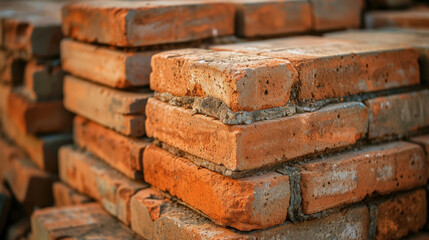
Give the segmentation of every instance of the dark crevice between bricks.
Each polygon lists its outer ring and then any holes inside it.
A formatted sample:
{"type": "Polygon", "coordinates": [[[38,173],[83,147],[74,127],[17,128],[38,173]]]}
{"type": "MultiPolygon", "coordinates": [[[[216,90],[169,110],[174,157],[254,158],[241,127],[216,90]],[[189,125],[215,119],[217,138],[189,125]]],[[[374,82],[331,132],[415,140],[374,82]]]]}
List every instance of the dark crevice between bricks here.
{"type": "Polygon", "coordinates": [[[287,218],[293,222],[300,222],[301,202],[302,204],[301,191],[300,183],[301,179],[300,174],[297,170],[296,168],[292,167],[285,166],[285,167],[277,170],[277,172],[281,173],[281,174],[289,176],[290,190],[290,202],[287,213],[287,218]]]}
{"type": "Polygon", "coordinates": [[[366,203],[369,210],[370,216],[370,221],[369,234],[368,238],[371,240],[375,239],[377,227],[377,222],[378,210],[377,205],[372,202],[366,203]]]}

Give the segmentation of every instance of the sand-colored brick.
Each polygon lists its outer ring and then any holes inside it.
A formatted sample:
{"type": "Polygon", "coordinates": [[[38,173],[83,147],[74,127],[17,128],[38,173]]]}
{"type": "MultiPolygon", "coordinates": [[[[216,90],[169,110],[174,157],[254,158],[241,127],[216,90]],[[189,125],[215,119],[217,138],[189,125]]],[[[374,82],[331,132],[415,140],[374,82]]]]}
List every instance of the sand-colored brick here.
{"type": "Polygon", "coordinates": [[[59,173],[60,179],[73,188],[82,193],[100,202],[107,211],[116,217],[126,225],[130,225],[130,210],[129,206],[130,198],[139,190],[147,188],[147,184],[129,179],[89,153],[80,150],[72,146],[63,146],[59,152],[59,173]]]}
{"type": "Polygon", "coordinates": [[[427,162],[422,148],[415,144],[403,142],[395,142],[376,146],[365,147],[356,151],[347,152],[331,157],[317,160],[300,165],[302,209],[305,214],[311,214],[332,208],[358,202],[373,194],[386,195],[396,192],[414,189],[425,185],[427,177],[427,162]]]}
{"type": "Polygon", "coordinates": [[[196,1],[180,2],[182,1],[160,2],[142,1],[140,2],[128,1],[115,2],[96,2],[78,3],[67,6],[62,10],[63,22],[62,28],[65,35],[82,41],[91,42],[96,42],[123,47],[156,45],[166,43],[182,42],[233,34],[234,28],[234,18],[235,10],[233,5],[227,3],[196,1]]]}
{"type": "Polygon", "coordinates": [[[53,193],[54,201],[56,206],[71,206],[89,202],[92,200],[87,196],[82,194],[73,189],[66,184],[60,181],[56,181],[58,182],[53,183],[53,193]]]}
{"type": "Polygon", "coordinates": [[[366,108],[362,103],[354,102],[336,104],[330,105],[311,113],[298,114],[293,116],[258,122],[247,125],[226,125],[215,119],[201,115],[194,115],[191,110],[178,107],[171,106],[161,101],[151,98],[148,102],[146,113],[148,117],[147,122],[147,135],[173,146],[181,150],[215,164],[222,165],[231,170],[238,171],[247,170],[291,160],[295,158],[353,144],[365,135],[367,128],[367,119],[368,113],[366,108]]]}
{"type": "Polygon", "coordinates": [[[79,116],[76,116],[74,122],[74,140],[76,144],[92,153],[104,161],[117,170],[124,174],[128,177],[134,179],[141,179],[143,174],[142,167],[143,150],[152,142],[148,139],[139,139],[125,136],[117,132],[102,126],[96,123],[79,116]]]}

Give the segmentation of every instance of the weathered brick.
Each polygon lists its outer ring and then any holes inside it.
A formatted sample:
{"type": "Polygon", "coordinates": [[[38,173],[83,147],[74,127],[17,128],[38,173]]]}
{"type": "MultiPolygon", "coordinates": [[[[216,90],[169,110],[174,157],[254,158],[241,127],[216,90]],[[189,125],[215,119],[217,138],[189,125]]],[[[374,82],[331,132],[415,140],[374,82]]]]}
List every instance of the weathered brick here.
{"type": "Polygon", "coordinates": [[[234,17],[235,11],[233,5],[226,3],[197,1],[183,2],[178,1],[174,2],[152,2],[148,1],[138,2],[92,2],[75,4],[69,5],[63,8],[63,31],[65,35],[75,38],[81,41],[96,42],[123,47],[132,46],[142,46],[189,41],[212,37],[228,35],[233,34],[234,28],[234,17]]]}
{"type": "Polygon", "coordinates": [[[31,134],[51,133],[58,132],[66,132],[71,131],[73,115],[69,112],[65,110],[61,100],[38,102],[34,102],[29,99],[20,91],[13,91],[9,94],[7,106],[7,112],[10,119],[20,130],[20,131],[31,134]]]}
{"type": "Polygon", "coordinates": [[[61,44],[61,56],[63,69],[72,74],[107,86],[118,88],[123,88],[139,86],[149,86],[149,77],[151,70],[150,64],[151,58],[157,51],[127,51],[112,49],[102,46],[97,46],[68,39],[64,39],[61,44]]]}
{"type": "Polygon", "coordinates": [[[428,167],[423,150],[419,145],[403,142],[396,142],[375,146],[366,147],[357,151],[347,152],[332,157],[316,160],[299,166],[301,178],[301,183],[302,211],[306,214],[311,214],[323,211],[334,207],[338,207],[361,201],[366,197],[375,194],[386,195],[395,192],[409,190],[426,185],[427,178],[428,167]]]}
{"type": "Polygon", "coordinates": [[[212,46],[214,50],[232,51],[256,54],[275,58],[288,60],[294,64],[299,76],[298,81],[294,88],[294,97],[298,100],[317,100],[344,96],[387,89],[396,88],[420,83],[419,75],[418,54],[416,50],[406,46],[397,46],[385,44],[368,43],[308,36],[296,37],[226,45],[212,46]]]}
{"type": "Polygon", "coordinates": [[[92,200],[87,196],[82,194],[76,191],[64,183],[59,181],[58,181],[53,184],[53,193],[54,201],[56,206],[71,206],[89,202],[92,200]]]}
{"type": "Polygon", "coordinates": [[[118,172],[106,164],[89,153],[77,149],[72,146],[63,146],[59,152],[59,175],[62,181],[78,191],[93,198],[101,203],[106,210],[127,225],[130,225],[130,213],[129,202],[133,194],[142,189],[147,188],[147,184],[131,180],[118,172]]]}
{"type": "Polygon", "coordinates": [[[62,71],[58,61],[53,61],[45,63],[39,63],[35,60],[27,62],[25,69],[24,84],[24,88],[25,92],[30,99],[36,101],[56,100],[62,98],[63,82],[64,72],[62,71]]]}
{"type": "Polygon", "coordinates": [[[215,119],[201,115],[194,115],[191,110],[172,106],[151,97],[146,108],[148,118],[146,122],[147,128],[147,135],[207,161],[224,166],[228,169],[235,171],[247,170],[290,160],[299,157],[353,144],[365,135],[367,128],[367,121],[368,111],[362,103],[354,102],[329,105],[315,112],[299,114],[293,116],[257,122],[247,125],[226,125],[215,119]]]}
{"type": "Polygon", "coordinates": [[[209,50],[197,49],[186,49],[169,51],[154,55],[152,59],[151,88],[156,91],[161,92],[167,92],[177,96],[213,97],[222,100],[233,111],[251,111],[280,106],[284,106],[289,101],[291,89],[297,78],[296,72],[288,61],[259,56],[229,52],[218,52],[209,50]]]}
{"type": "Polygon", "coordinates": [[[132,229],[138,234],[146,239],[164,239],[168,238],[181,239],[234,239],[238,240],[247,239],[290,239],[294,240],[298,239],[326,239],[333,236],[336,236],[342,239],[368,239],[369,217],[369,212],[367,208],[362,206],[342,211],[329,216],[296,224],[290,222],[286,222],[278,226],[262,230],[249,232],[242,232],[236,231],[230,228],[224,228],[214,224],[207,219],[187,208],[176,204],[164,198],[160,193],[153,189],[145,189],[134,195],[131,201],[132,210],[132,229]]]}
{"type": "MultiPolygon", "coordinates": [[[[429,165],[429,135],[423,135],[425,136],[420,136],[411,138],[410,141],[421,145],[425,151],[427,160],[428,167],[429,165]]],[[[427,175],[429,179],[429,166],[428,168],[428,173],[427,175]]]]}
{"type": "Polygon", "coordinates": [[[145,117],[144,113],[147,100],[153,94],[144,89],[142,92],[127,92],[114,89],[95,84],[72,76],[66,76],[64,82],[64,104],[67,109],[79,115],[81,115],[102,125],[113,129],[123,134],[135,137],[145,135],[145,117]]]}
{"type": "Polygon", "coordinates": [[[136,239],[134,240],[141,239],[133,233],[130,229],[121,224],[116,219],[112,217],[97,203],[88,203],[83,205],[60,207],[51,207],[35,211],[31,218],[32,234],[33,239],[46,240],[73,239],[136,239]]]}
{"type": "Polygon", "coordinates": [[[262,229],[282,223],[286,220],[290,197],[290,192],[289,177],[275,172],[271,172],[263,175],[239,179],[233,179],[207,169],[198,167],[187,160],[176,156],[162,149],[152,145],[145,149],[143,161],[144,177],[145,181],[152,185],[177,197],[187,204],[201,211],[216,222],[225,226],[230,226],[245,231],[256,229],[262,229]]]}
{"type": "Polygon", "coordinates": [[[421,189],[410,192],[400,194],[388,200],[378,203],[377,204],[376,216],[377,220],[376,234],[375,239],[379,240],[386,239],[400,239],[411,232],[416,232],[423,227],[427,219],[427,210],[426,194],[425,190],[421,189]]]}
{"type": "Polygon", "coordinates": [[[267,0],[263,1],[245,0],[233,0],[237,13],[236,14],[236,34],[243,37],[251,37],[273,35],[293,33],[306,32],[310,30],[312,26],[310,3],[306,0],[285,0],[277,1],[267,0]]]}
{"type": "Polygon", "coordinates": [[[366,28],[379,28],[388,27],[411,28],[418,28],[427,29],[429,25],[429,7],[424,7],[422,8],[414,8],[407,10],[399,10],[379,11],[375,11],[367,12],[364,19],[366,28]]]}
{"type": "Polygon", "coordinates": [[[363,0],[309,0],[312,7],[313,28],[318,31],[335,29],[356,28],[360,26],[361,18],[361,12],[363,8],[364,2],[363,0]]]}
{"type": "Polygon", "coordinates": [[[364,103],[369,107],[369,123],[368,138],[380,138],[393,135],[406,135],[408,132],[418,130],[418,129],[429,125],[429,110],[426,106],[429,101],[429,89],[415,92],[399,94],[376,98],[368,100],[364,103]]]}
{"type": "Polygon", "coordinates": [[[8,117],[7,114],[7,105],[9,94],[12,88],[10,85],[7,85],[0,82],[0,131],[3,127],[4,123],[8,117]]]}
{"type": "Polygon", "coordinates": [[[8,170],[5,174],[5,178],[14,195],[19,202],[23,203],[27,210],[31,212],[36,207],[45,207],[53,204],[52,184],[55,180],[55,176],[48,173],[40,169],[29,159],[25,157],[15,157],[10,163],[8,170]]]}
{"type": "Polygon", "coordinates": [[[362,30],[348,31],[332,33],[325,35],[327,37],[341,39],[351,40],[369,43],[384,44],[390,44],[399,46],[410,46],[414,48],[418,51],[420,55],[418,60],[420,67],[420,72],[421,78],[423,82],[429,83],[429,32],[423,33],[420,31],[409,30],[391,29],[383,29],[381,30],[362,30]]]}
{"type": "Polygon", "coordinates": [[[110,129],[104,127],[96,123],[79,116],[76,116],[74,122],[74,140],[77,145],[91,152],[114,168],[130,178],[134,179],[138,179],[142,178],[142,164],[143,150],[152,142],[148,139],[138,139],[125,136],[110,129]]]}

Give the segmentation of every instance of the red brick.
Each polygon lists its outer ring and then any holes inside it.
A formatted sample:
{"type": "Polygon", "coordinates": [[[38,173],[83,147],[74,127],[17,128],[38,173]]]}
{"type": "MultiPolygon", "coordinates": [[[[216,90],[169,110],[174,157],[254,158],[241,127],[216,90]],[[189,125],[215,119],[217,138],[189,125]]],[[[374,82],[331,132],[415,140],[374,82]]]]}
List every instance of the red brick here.
{"type": "Polygon", "coordinates": [[[174,50],[154,55],[152,59],[151,88],[156,91],[161,92],[167,92],[177,96],[209,97],[214,97],[223,101],[233,111],[252,111],[280,106],[284,106],[289,100],[291,88],[297,77],[296,72],[288,61],[259,56],[229,52],[221,52],[199,49],[185,49],[183,50],[174,50]]]}
{"type": "Polygon", "coordinates": [[[137,137],[145,134],[145,117],[144,113],[147,100],[152,94],[145,90],[142,92],[126,92],[102,86],[70,76],[66,76],[64,82],[64,104],[67,109],[79,115],[81,115],[102,125],[113,129],[125,135],[137,137]]]}
{"type": "Polygon", "coordinates": [[[193,164],[184,158],[177,157],[170,153],[153,145],[145,149],[143,161],[144,177],[146,182],[177,197],[187,204],[201,211],[214,221],[222,225],[236,228],[243,231],[247,231],[255,229],[261,229],[276,225],[285,222],[290,198],[290,194],[289,177],[273,172],[258,176],[239,179],[233,179],[197,166],[193,164]]]}
{"type": "Polygon", "coordinates": [[[429,90],[422,90],[422,91],[393,95],[371,99],[365,102],[369,109],[369,125],[368,138],[380,138],[393,135],[405,135],[411,131],[415,131],[429,125],[429,108],[425,107],[429,100],[429,90]]]}
{"type": "Polygon", "coordinates": [[[65,110],[61,100],[54,101],[34,102],[30,100],[19,91],[13,91],[9,94],[8,101],[7,112],[12,122],[23,132],[31,134],[62,132],[66,132],[71,131],[73,115],[65,110]]]}
{"type": "Polygon", "coordinates": [[[125,136],[79,116],[76,116],[74,122],[74,140],[77,145],[91,152],[114,168],[130,178],[134,179],[138,179],[142,178],[143,171],[142,168],[142,160],[143,150],[152,142],[148,139],[138,139],[125,136]]]}
{"type": "Polygon", "coordinates": [[[8,117],[7,112],[7,105],[9,94],[12,88],[10,85],[7,85],[0,82],[0,131],[3,126],[2,126],[8,117]]]}
{"type": "Polygon", "coordinates": [[[194,115],[191,110],[172,106],[152,98],[148,102],[146,113],[148,117],[146,122],[147,128],[147,135],[207,161],[213,163],[224,166],[228,169],[235,171],[247,170],[291,160],[295,158],[353,144],[365,135],[367,128],[367,110],[363,104],[354,102],[330,105],[312,113],[297,114],[293,116],[257,122],[247,125],[226,125],[215,119],[201,115],[194,115]]]}
{"type": "Polygon", "coordinates": [[[427,212],[426,191],[421,189],[411,192],[400,194],[388,200],[377,204],[377,222],[376,235],[375,239],[379,240],[386,239],[400,239],[411,232],[416,232],[423,227],[427,219],[427,212]]]}
{"type": "Polygon", "coordinates": [[[23,150],[16,146],[4,137],[0,137],[0,187],[3,182],[5,174],[7,173],[11,165],[13,160],[16,158],[20,158],[25,157],[25,154],[23,150]]]}
{"type": "Polygon", "coordinates": [[[66,39],[61,42],[61,51],[62,65],[64,70],[76,76],[81,77],[108,86],[118,88],[123,88],[139,86],[149,86],[149,77],[151,70],[150,63],[151,57],[159,51],[127,51],[112,49],[102,46],[93,45],[76,41],[66,39]]]}
{"type": "Polygon", "coordinates": [[[63,146],[59,152],[59,173],[60,179],[73,188],[82,193],[100,202],[106,210],[128,226],[130,223],[130,210],[129,206],[130,198],[139,190],[147,188],[147,184],[135,181],[129,179],[89,153],[77,149],[72,146],[63,146]]]}
{"type": "Polygon", "coordinates": [[[122,239],[126,240],[131,239],[141,239],[129,229],[108,214],[99,204],[93,203],[82,204],[82,205],[62,207],[52,207],[38,210],[32,215],[31,219],[32,235],[33,239],[44,240],[75,239],[122,239]]]}
{"type": "Polygon", "coordinates": [[[294,90],[294,94],[297,100],[316,100],[346,96],[356,94],[419,84],[420,80],[417,50],[408,47],[352,41],[305,36],[298,37],[225,45],[213,46],[213,50],[233,51],[266,56],[274,58],[288,60],[293,63],[298,73],[299,78],[294,90]]]}
{"type": "Polygon", "coordinates": [[[70,206],[90,202],[91,200],[89,197],[82,194],[76,191],[64,183],[59,181],[58,181],[53,184],[53,193],[54,201],[56,206],[70,206]]]}
{"type": "Polygon", "coordinates": [[[334,207],[338,207],[361,201],[366,197],[375,194],[386,195],[395,192],[409,190],[426,185],[428,167],[424,152],[418,145],[404,142],[395,142],[376,146],[369,146],[357,151],[348,152],[324,159],[320,159],[304,164],[300,166],[301,182],[302,209],[305,214],[311,214],[323,211],[334,207]]]}
{"type": "Polygon", "coordinates": [[[222,3],[198,1],[184,2],[93,2],[75,4],[69,5],[63,8],[63,31],[66,36],[70,36],[81,41],[95,42],[124,47],[153,45],[167,43],[182,42],[232,34],[234,30],[234,6],[226,3],[222,3]]]}
{"type": "Polygon", "coordinates": [[[309,2],[306,0],[284,0],[276,1],[268,0],[264,1],[244,0],[235,0],[230,2],[233,2],[236,8],[236,34],[243,37],[251,37],[273,35],[293,33],[306,32],[310,30],[312,26],[311,17],[311,10],[309,2]]]}
{"type": "Polygon", "coordinates": [[[365,15],[365,24],[366,28],[379,28],[388,27],[411,28],[417,28],[428,29],[429,23],[429,7],[419,8],[405,10],[376,11],[368,12],[365,15]]]}
{"type": "Polygon", "coordinates": [[[361,12],[363,8],[364,2],[363,0],[309,0],[312,8],[313,28],[318,31],[327,30],[339,29],[352,28],[359,28],[361,20],[361,12]]]}
{"type": "MultiPolygon", "coordinates": [[[[425,151],[426,155],[427,162],[428,166],[429,166],[429,135],[423,135],[425,136],[420,136],[411,138],[410,141],[421,145],[425,151]]],[[[428,179],[429,177],[429,167],[428,168],[428,179]]]]}
{"type": "Polygon", "coordinates": [[[367,239],[370,219],[368,209],[363,206],[356,207],[333,214],[329,216],[296,224],[289,222],[284,223],[275,227],[251,232],[242,232],[236,231],[230,228],[224,228],[217,225],[186,207],[175,204],[163,197],[160,193],[153,189],[146,189],[137,193],[131,200],[132,210],[132,229],[138,234],[146,239],[191,239],[195,240],[210,239],[232,239],[236,240],[251,239],[289,239],[293,240],[306,239],[326,239],[332,236],[342,237],[342,239],[367,239]]]}
{"type": "Polygon", "coordinates": [[[35,60],[27,62],[25,69],[24,84],[24,89],[26,93],[30,99],[36,101],[56,100],[62,98],[63,80],[64,72],[62,71],[58,61],[54,61],[45,63],[39,63],[35,60]]]}

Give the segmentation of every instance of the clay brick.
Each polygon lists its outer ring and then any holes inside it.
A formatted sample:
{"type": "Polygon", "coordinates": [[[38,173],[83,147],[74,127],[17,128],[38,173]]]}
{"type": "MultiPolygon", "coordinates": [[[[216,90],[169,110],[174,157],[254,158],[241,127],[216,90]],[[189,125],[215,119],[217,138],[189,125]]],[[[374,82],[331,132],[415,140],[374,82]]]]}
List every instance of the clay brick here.
{"type": "Polygon", "coordinates": [[[411,28],[417,28],[428,29],[429,23],[429,7],[422,8],[417,8],[406,10],[375,11],[367,12],[364,19],[366,28],[379,28],[388,27],[411,28]]]}
{"type": "Polygon", "coordinates": [[[94,121],[102,125],[113,129],[125,135],[137,137],[145,134],[145,117],[144,113],[147,100],[153,94],[144,89],[142,92],[127,92],[114,89],[95,84],[72,76],[66,76],[64,80],[64,106],[70,111],[94,121]]]}
{"type": "Polygon", "coordinates": [[[416,232],[423,227],[427,219],[426,213],[427,206],[425,190],[420,189],[411,192],[400,194],[388,200],[377,204],[377,209],[376,213],[377,219],[377,226],[375,239],[379,240],[386,239],[400,239],[411,232],[416,232]]]}
{"type": "Polygon", "coordinates": [[[230,52],[221,52],[199,49],[185,49],[164,52],[154,55],[152,59],[151,88],[156,91],[161,92],[167,92],[177,96],[214,97],[223,101],[233,111],[252,111],[280,106],[284,106],[289,100],[291,88],[297,77],[296,72],[288,61],[269,58],[261,56],[255,56],[230,52]]]}
{"type": "Polygon", "coordinates": [[[128,226],[130,223],[130,213],[129,202],[133,194],[142,189],[147,188],[147,184],[131,180],[121,174],[106,164],[89,153],[77,149],[72,146],[63,146],[59,152],[59,175],[61,180],[78,191],[100,202],[106,210],[128,226]]]}
{"type": "Polygon", "coordinates": [[[152,142],[148,139],[138,139],[124,136],[114,131],[104,127],[96,123],[79,116],[76,116],[74,122],[74,141],[80,147],[89,151],[128,177],[134,179],[141,179],[143,174],[142,167],[143,150],[152,142]]]}
{"type": "Polygon", "coordinates": [[[17,200],[21,203],[23,203],[27,210],[31,212],[36,207],[45,207],[53,204],[52,184],[55,180],[55,176],[48,173],[40,169],[29,159],[25,157],[15,157],[10,163],[8,170],[5,174],[5,178],[13,193],[17,200]]]}
{"type": "Polygon", "coordinates": [[[354,102],[329,105],[317,111],[311,113],[297,114],[293,116],[257,122],[247,125],[226,125],[215,119],[201,115],[194,115],[191,110],[172,106],[158,100],[150,98],[146,107],[147,121],[147,135],[207,161],[223,166],[234,171],[248,170],[289,160],[306,155],[353,144],[365,135],[367,128],[367,121],[368,111],[362,103],[354,102]]]}
{"type": "Polygon", "coordinates": [[[233,4],[198,1],[183,2],[179,1],[167,2],[153,2],[147,1],[139,2],[125,1],[123,2],[92,2],[75,4],[69,5],[63,8],[63,31],[65,35],[82,41],[91,42],[96,42],[123,47],[156,45],[157,44],[181,42],[189,41],[219,36],[230,35],[234,33],[234,18],[235,10],[233,4]]]}
{"type": "Polygon", "coordinates": [[[289,222],[284,223],[275,227],[257,231],[247,232],[239,232],[229,228],[225,228],[215,225],[207,219],[187,208],[173,203],[162,197],[160,193],[152,189],[146,189],[137,193],[131,200],[132,210],[132,229],[138,234],[146,239],[165,239],[169,238],[180,239],[234,239],[238,240],[247,239],[290,239],[294,240],[307,239],[326,239],[332,236],[337,236],[343,239],[368,239],[369,217],[369,212],[366,207],[362,206],[342,211],[323,218],[317,219],[296,224],[289,222]]]}
{"type": "MultiPolygon", "coordinates": [[[[418,144],[422,146],[425,151],[427,160],[428,167],[429,165],[429,135],[423,135],[425,136],[420,136],[411,138],[410,141],[411,141],[418,144]]],[[[428,179],[429,177],[429,166],[428,168],[428,179]]]]}
{"type": "Polygon", "coordinates": [[[64,183],[59,181],[53,184],[53,193],[54,201],[56,206],[70,206],[90,202],[91,200],[90,198],[76,191],[64,183]]]}
{"type": "Polygon", "coordinates": [[[424,152],[419,145],[403,142],[396,142],[375,146],[366,147],[361,150],[343,153],[335,156],[306,163],[299,167],[300,168],[301,182],[302,211],[306,214],[311,214],[323,211],[334,207],[338,207],[361,201],[366,197],[373,194],[377,194],[386,195],[395,192],[409,190],[426,185],[427,178],[427,163],[424,152]]]}
{"type": "Polygon", "coordinates": [[[0,139],[0,187],[3,182],[5,174],[7,173],[11,165],[13,160],[16,158],[21,158],[25,156],[25,154],[23,150],[16,146],[8,140],[5,138],[1,136],[0,139]]]}
{"type": "Polygon", "coordinates": [[[68,39],[64,39],[61,44],[61,51],[62,65],[64,70],[76,76],[80,77],[105,85],[116,88],[125,88],[139,86],[149,86],[149,77],[151,70],[150,64],[151,58],[157,51],[127,51],[112,49],[102,46],[97,46],[68,39]]]}
{"type": "Polygon", "coordinates": [[[369,123],[368,138],[380,138],[393,135],[397,135],[401,136],[429,125],[429,108],[425,107],[429,100],[429,90],[422,90],[422,91],[393,95],[371,99],[365,102],[369,109],[369,123]]]}
{"type": "Polygon", "coordinates": [[[285,0],[277,1],[267,0],[263,1],[247,0],[235,0],[230,2],[233,2],[236,8],[236,34],[243,37],[251,37],[273,35],[293,33],[306,32],[310,30],[312,26],[311,17],[311,10],[309,2],[306,0],[285,0]]]}
{"type": "Polygon", "coordinates": [[[8,101],[7,112],[12,122],[23,132],[31,134],[51,133],[58,132],[66,132],[71,131],[73,115],[69,112],[65,110],[61,100],[40,102],[34,102],[30,100],[20,91],[13,91],[9,94],[8,101]]]}
{"type": "Polygon", "coordinates": [[[0,82],[0,130],[1,130],[3,126],[5,121],[7,121],[6,118],[8,118],[7,113],[7,105],[9,94],[12,88],[10,85],[6,85],[0,82]]]}
{"type": "Polygon", "coordinates": [[[266,56],[274,58],[288,60],[294,64],[299,76],[294,92],[294,98],[301,101],[306,100],[316,100],[346,96],[356,94],[413,85],[421,83],[419,77],[418,54],[416,50],[409,47],[351,41],[308,36],[287,38],[226,45],[212,46],[213,50],[233,51],[266,56]]]}
{"type": "Polygon", "coordinates": [[[361,30],[349,31],[331,33],[324,36],[337,39],[342,39],[358,41],[367,43],[386,44],[390,44],[399,46],[410,46],[414,48],[418,51],[420,55],[418,60],[420,67],[420,72],[421,78],[423,82],[429,83],[429,32],[425,33],[415,30],[386,29],[380,30],[367,30],[363,31],[361,30]]]}
{"type": "Polygon", "coordinates": [[[143,161],[144,177],[146,182],[177,197],[187,204],[201,211],[211,219],[220,224],[226,226],[230,226],[243,231],[247,231],[255,229],[262,229],[282,223],[286,220],[290,197],[289,177],[273,172],[258,176],[239,179],[233,179],[197,166],[193,164],[184,158],[177,157],[170,153],[153,145],[145,149],[143,161]]]}
{"type": "Polygon", "coordinates": [[[126,240],[130,239],[141,239],[128,228],[121,224],[116,219],[112,217],[97,203],[88,203],[83,205],[60,207],[51,207],[35,211],[31,218],[32,234],[33,239],[46,240],[73,239],[122,239],[126,240]]]}
{"type": "Polygon", "coordinates": [[[339,29],[352,28],[359,28],[361,20],[361,12],[363,8],[364,2],[363,0],[309,0],[312,8],[313,28],[318,31],[327,30],[339,29]]]}
{"type": "Polygon", "coordinates": [[[26,94],[31,100],[36,101],[57,100],[62,98],[63,82],[64,72],[62,71],[58,61],[54,61],[46,63],[39,63],[34,60],[28,62],[25,68],[24,85],[24,89],[26,94]]]}

